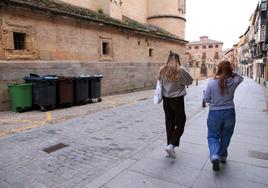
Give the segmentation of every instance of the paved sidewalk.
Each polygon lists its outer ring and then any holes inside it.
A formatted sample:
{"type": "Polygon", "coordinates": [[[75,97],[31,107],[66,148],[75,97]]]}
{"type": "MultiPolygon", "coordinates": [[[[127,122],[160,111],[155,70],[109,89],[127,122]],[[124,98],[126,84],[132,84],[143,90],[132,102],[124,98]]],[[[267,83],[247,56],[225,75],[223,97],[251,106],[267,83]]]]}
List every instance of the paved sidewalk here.
{"type": "Polygon", "coordinates": [[[192,86],[188,89],[188,94],[186,98],[187,123],[180,147],[176,149],[177,159],[165,158],[165,144],[164,115],[161,105],[154,105],[151,98],[146,99],[146,92],[150,97],[153,91],[147,91],[139,93],[142,98],[133,100],[137,94],[117,98],[114,96],[113,100],[126,100],[126,105],[110,107],[95,113],[87,114],[69,120],[49,123],[47,126],[0,138],[0,187],[28,187],[38,188],[49,187],[77,187],[100,188],[184,188],[190,187],[199,188],[212,188],[216,187],[229,188],[235,187],[256,188],[268,188],[268,110],[267,106],[268,96],[268,91],[250,79],[246,79],[238,88],[235,98],[237,113],[237,123],[230,147],[228,160],[226,164],[221,166],[221,171],[217,173],[212,172],[208,154],[206,135],[206,119],[209,108],[201,109],[201,95],[205,82],[196,87],[192,86]],[[69,146],[51,153],[46,153],[41,149],[61,142],[69,146]]]}
{"type": "Polygon", "coordinates": [[[268,104],[268,91],[251,80],[246,78],[244,82],[239,87],[235,97],[237,120],[235,131],[230,146],[228,160],[226,164],[221,164],[221,170],[218,174],[212,171],[208,155],[208,150],[206,136],[206,120],[208,109],[202,111],[189,121],[182,139],[180,148],[176,150],[177,156],[176,160],[164,158],[163,153],[165,141],[155,143],[145,149],[144,154],[139,153],[133,156],[122,165],[122,169],[118,170],[117,173],[112,170],[90,184],[86,187],[98,187],[109,188],[124,187],[131,188],[142,187],[146,188],[163,187],[175,188],[182,187],[207,188],[268,188],[268,182],[268,104]]]}

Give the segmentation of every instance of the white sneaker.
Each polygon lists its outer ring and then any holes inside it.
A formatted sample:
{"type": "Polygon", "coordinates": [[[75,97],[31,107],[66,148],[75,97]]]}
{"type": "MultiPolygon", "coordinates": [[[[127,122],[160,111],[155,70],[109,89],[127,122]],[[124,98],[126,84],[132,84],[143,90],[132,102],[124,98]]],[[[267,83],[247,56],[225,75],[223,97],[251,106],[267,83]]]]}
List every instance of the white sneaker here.
{"type": "Polygon", "coordinates": [[[167,157],[174,158],[176,158],[175,151],[174,150],[174,146],[170,144],[166,147],[166,151],[168,155],[167,157]]]}

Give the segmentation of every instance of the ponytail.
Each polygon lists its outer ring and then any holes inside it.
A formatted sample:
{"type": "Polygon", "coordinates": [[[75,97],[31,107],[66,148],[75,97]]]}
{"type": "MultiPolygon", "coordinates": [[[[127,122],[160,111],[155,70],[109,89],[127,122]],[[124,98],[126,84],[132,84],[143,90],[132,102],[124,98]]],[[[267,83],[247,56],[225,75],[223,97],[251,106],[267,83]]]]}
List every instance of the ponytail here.
{"type": "Polygon", "coordinates": [[[219,82],[220,94],[223,95],[224,93],[225,88],[226,86],[226,82],[227,82],[226,78],[232,75],[232,67],[229,61],[224,60],[219,63],[217,73],[216,71],[216,76],[219,76],[219,82]]]}

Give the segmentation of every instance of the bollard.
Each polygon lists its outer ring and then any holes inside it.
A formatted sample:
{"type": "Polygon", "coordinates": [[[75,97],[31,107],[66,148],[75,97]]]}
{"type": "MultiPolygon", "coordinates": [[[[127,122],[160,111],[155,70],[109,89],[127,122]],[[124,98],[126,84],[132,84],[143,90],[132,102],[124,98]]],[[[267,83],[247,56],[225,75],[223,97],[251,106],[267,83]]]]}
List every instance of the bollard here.
{"type": "Polygon", "coordinates": [[[196,79],[196,86],[198,86],[198,79],[196,79]]]}
{"type": "Polygon", "coordinates": [[[202,100],[202,107],[206,107],[206,102],[205,104],[204,100],[202,100]]]}
{"type": "MultiPolygon", "coordinates": [[[[202,100],[202,107],[206,107],[206,104],[204,100],[202,100]]],[[[203,96],[204,98],[205,91],[204,89],[203,92],[203,96]]]]}

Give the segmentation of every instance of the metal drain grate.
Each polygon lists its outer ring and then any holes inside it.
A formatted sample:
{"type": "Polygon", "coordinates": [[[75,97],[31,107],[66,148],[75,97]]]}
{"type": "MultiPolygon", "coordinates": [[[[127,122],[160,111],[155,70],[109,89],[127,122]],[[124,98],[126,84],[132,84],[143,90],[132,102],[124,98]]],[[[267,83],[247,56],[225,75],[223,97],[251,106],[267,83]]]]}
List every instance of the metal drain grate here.
{"type": "Polygon", "coordinates": [[[252,150],[249,150],[248,152],[248,156],[254,158],[266,160],[268,160],[268,153],[260,152],[252,150]]]}
{"type": "Polygon", "coordinates": [[[66,147],[70,146],[63,143],[58,143],[58,144],[50,146],[46,148],[42,149],[44,151],[48,153],[50,153],[56,151],[65,147],[66,147]]]}

